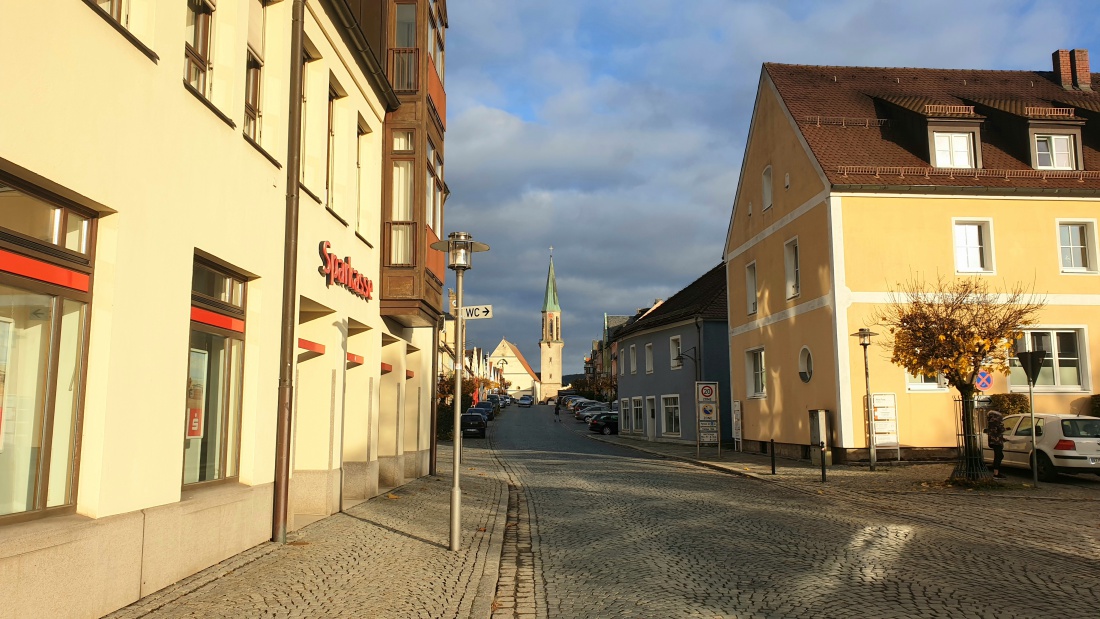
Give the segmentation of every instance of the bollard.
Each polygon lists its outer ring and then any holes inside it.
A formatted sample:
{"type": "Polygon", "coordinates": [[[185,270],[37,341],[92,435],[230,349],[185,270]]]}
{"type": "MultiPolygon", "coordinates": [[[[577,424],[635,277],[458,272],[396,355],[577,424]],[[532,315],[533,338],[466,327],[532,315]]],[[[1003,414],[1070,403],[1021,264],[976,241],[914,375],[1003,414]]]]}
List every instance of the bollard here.
{"type": "Polygon", "coordinates": [[[774,439],[771,439],[769,451],[770,455],[771,463],[771,474],[774,475],[776,474],[775,449],[774,439]]]}
{"type": "Polygon", "coordinates": [[[820,444],[821,479],[822,483],[825,483],[827,480],[826,467],[826,458],[825,443],[822,441],[820,444]]]}

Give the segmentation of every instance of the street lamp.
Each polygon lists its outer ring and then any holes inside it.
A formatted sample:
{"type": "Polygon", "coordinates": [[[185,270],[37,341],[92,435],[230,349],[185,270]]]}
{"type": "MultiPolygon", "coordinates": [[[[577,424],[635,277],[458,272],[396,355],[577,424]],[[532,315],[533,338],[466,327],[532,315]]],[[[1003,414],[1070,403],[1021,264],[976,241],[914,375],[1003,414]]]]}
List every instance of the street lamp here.
{"type": "Polygon", "coordinates": [[[499,393],[505,393],[504,380],[504,370],[508,363],[507,360],[502,358],[498,360],[496,364],[499,369],[498,372],[498,381],[500,386],[498,392],[499,393]]]}
{"type": "Polygon", "coordinates": [[[869,380],[868,349],[871,343],[871,337],[879,335],[866,328],[861,328],[850,336],[859,338],[859,343],[863,348],[863,352],[865,371],[865,384],[866,392],[865,405],[868,428],[868,443],[870,458],[870,469],[873,473],[876,469],[876,450],[874,432],[874,422],[869,380]]]}
{"type": "MultiPolygon", "coordinates": [[[[490,246],[473,240],[467,232],[453,232],[448,235],[448,239],[432,243],[430,248],[448,253],[448,267],[456,273],[456,351],[464,351],[464,323],[462,314],[463,292],[463,278],[465,271],[471,268],[472,253],[488,251],[490,246]]],[[[456,364],[455,381],[455,397],[453,405],[453,482],[450,506],[450,550],[455,551],[460,550],[460,537],[459,533],[461,501],[460,478],[461,426],[461,395],[463,364],[460,362],[456,364]]]]}
{"type": "Polygon", "coordinates": [[[673,359],[682,365],[685,357],[688,359],[692,360],[695,371],[695,378],[696,382],[701,381],[697,357],[693,354],[688,354],[688,351],[696,351],[697,355],[696,347],[693,346],[680,352],[680,354],[673,359]]]}

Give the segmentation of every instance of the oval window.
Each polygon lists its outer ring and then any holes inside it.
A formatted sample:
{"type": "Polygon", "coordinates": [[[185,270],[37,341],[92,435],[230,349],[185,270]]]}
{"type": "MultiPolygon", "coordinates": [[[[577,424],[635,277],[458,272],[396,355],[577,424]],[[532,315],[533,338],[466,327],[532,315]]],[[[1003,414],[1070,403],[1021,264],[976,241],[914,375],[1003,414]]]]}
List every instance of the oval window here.
{"type": "Polygon", "coordinates": [[[803,347],[800,352],[799,357],[799,376],[802,382],[807,383],[811,380],[813,371],[812,362],[812,357],[810,351],[807,347],[803,347]]]}

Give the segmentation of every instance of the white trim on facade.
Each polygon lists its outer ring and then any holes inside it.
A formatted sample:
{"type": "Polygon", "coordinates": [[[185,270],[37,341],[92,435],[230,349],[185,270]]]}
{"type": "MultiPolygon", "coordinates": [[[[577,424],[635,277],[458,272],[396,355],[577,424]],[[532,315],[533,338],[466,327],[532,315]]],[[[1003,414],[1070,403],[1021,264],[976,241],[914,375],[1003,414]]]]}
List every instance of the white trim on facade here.
{"type": "Polygon", "coordinates": [[[729,263],[734,258],[742,254],[806,213],[823,202],[830,197],[829,189],[826,188],[789,213],[785,215],[737,248],[727,253],[725,259],[729,263]]]}
{"type": "Polygon", "coordinates": [[[854,447],[854,426],[853,415],[848,412],[854,410],[851,392],[852,378],[850,370],[851,340],[847,312],[852,303],[852,294],[846,283],[846,264],[844,252],[844,244],[842,198],[832,194],[828,199],[828,218],[831,266],[830,271],[832,276],[831,291],[834,321],[834,347],[837,366],[836,377],[837,410],[836,417],[840,422],[837,431],[837,446],[842,448],[854,447]]]}

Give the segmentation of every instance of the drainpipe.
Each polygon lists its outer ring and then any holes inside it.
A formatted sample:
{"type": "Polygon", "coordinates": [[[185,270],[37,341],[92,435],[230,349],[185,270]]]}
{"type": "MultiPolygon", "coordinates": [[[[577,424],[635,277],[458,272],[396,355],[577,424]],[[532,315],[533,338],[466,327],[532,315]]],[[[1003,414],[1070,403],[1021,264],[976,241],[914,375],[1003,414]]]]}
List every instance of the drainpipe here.
{"type": "Polygon", "coordinates": [[[438,389],[439,383],[437,376],[440,369],[439,364],[440,330],[444,322],[444,317],[440,316],[436,323],[433,335],[433,348],[434,352],[432,366],[431,380],[435,382],[432,392],[431,418],[430,429],[429,475],[433,476],[437,475],[437,442],[438,404],[439,398],[438,389]]]}
{"type": "Polygon", "coordinates": [[[286,193],[286,204],[282,304],[282,329],[280,341],[280,365],[272,527],[272,542],[285,543],[288,515],[293,389],[296,346],[297,301],[296,280],[299,208],[299,177],[301,166],[301,128],[302,72],[305,0],[293,0],[292,16],[291,52],[286,193]]]}
{"type": "Polygon", "coordinates": [[[703,342],[701,334],[701,323],[698,315],[696,315],[694,319],[697,332],[697,357],[696,368],[697,372],[696,381],[701,381],[703,376],[705,375],[702,367],[704,355],[703,354],[703,342]]]}

